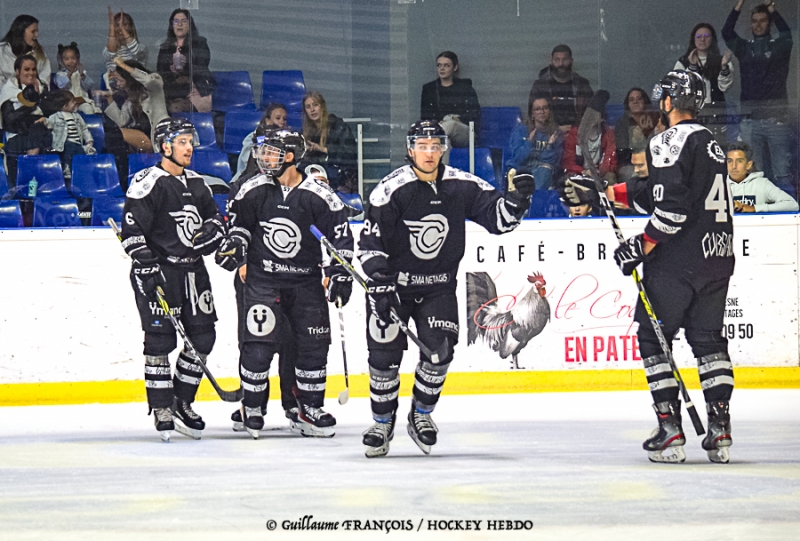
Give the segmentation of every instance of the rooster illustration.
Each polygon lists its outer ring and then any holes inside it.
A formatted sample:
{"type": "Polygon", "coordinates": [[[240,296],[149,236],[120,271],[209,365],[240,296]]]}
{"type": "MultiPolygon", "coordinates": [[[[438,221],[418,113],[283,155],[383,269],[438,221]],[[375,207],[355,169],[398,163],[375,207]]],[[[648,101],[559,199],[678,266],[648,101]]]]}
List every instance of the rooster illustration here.
{"type": "Polygon", "coordinates": [[[541,333],[550,319],[550,306],[546,298],[545,281],[541,273],[535,272],[526,279],[534,286],[508,310],[502,310],[497,303],[498,298],[494,282],[486,272],[467,273],[468,344],[473,344],[480,335],[493,351],[497,351],[502,359],[506,359],[509,355],[513,358],[512,368],[519,369],[517,355],[532,339],[541,333]]]}

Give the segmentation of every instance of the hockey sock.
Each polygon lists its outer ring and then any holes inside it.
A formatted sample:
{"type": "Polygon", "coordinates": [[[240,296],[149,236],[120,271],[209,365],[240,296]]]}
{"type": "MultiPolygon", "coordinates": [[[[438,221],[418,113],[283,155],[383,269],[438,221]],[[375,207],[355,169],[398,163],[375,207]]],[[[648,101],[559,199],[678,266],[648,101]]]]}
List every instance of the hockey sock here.
{"type": "Polygon", "coordinates": [[[243,403],[245,407],[256,408],[260,408],[265,402],[265,397],[269,383],[268,379],[269,375],[269,371],[259,372],[250,371],[240,364],[240,376],[244,393],[243,403]]]}
{"type": "Polygon", "coordinates": [[[444,384],[449,366],[449,364],[434,364],[428,361],[420,361],[417,366],[415,374],[415,383],[413,391],[414,402],[416,406],[421,412],[428,413],[432,412],[438,400],[444,384]]]}
{"type": "Polygon", "coordinates": [[[654,404],[678,400],[679,389],[667,356],[664,353],[645,358],[643,361],[646,377],[653,399],[654,404]]]}
{"type": "Polygon", "coordinates": [[[400,385],[399,368],[384,370],[380,370],[370,366],[369,370],[370,374],[370,401],[374,420],[380,422],[388,422],[392,417],[398,406],[398,397],[400,385]]]}
{"type": "Polygon", "coordinates": [[[724,401],[729,401],[731,396],[734,385],[734,377],[732,364],[727,353],[715,353],[701,357],[697,360],[698,364],[698,372],[706,403],[724,401]]]}
{"type": "Polygon", "coordinates": [[[167,408],[171,406],[173,398],[173,382],[171,376],[171,371],[169,361],[166,355],[157,356],[145,355],[145,383],[148,405],[152,408],[167,408]]]}
{"type": "MultiPolygon", "coordinates": [[[[198,388],[203,375],[202,369],[188,353],[184,350],[179,355],[173,380],[175,396],[189,403],[193,402],[198,388]]],[[[205,363],[206,356],[202,356],[205,363]]]]}
{"type": "Polygon", "coordinates": [[[326,384],[326,367],[322,366],[314,369],[307,369],[295,368],[295,374],[297,385],[299,398],[306,404],[313,407],[321,408],[324,403],[324,396],[326,384]]]}

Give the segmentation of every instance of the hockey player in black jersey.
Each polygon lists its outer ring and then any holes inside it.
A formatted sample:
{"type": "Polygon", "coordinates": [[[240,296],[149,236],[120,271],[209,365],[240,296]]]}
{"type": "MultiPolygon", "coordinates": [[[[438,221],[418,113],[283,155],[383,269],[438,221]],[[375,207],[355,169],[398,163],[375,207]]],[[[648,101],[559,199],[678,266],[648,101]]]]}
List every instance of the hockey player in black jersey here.
{"type": "Polygon", "coordinates": [[[215,251],[224,238],[225,230],[223,219],[202,176],[186,168],[190,163],[194,148],[199,142],[193,125],[182,119],[167,119],[159,122],[154,132],[154,146],[162,155],[161,163],[136,173],[126,194],[121,235],[123,247],[132,259],[131,281],[144,332],[145,380],[148,403],[154,415],[156,427],[166,441],[173,429],[198,440],[206,424],[191,406],[203,374],[199,364],[185,348],[178,357],[174,378],[171,373],[168,355],[177,347],[176,332],[156,301],[156,288],[161,287],[174,316],[180,319],[204,362],[215,343],[215,325],[216,317],[209,278],[202,257],[215,251]]]}
{"type": "MultiPolygon", "coordinates": [[[[711,461],[728,463],[731,440],[729,404],[734,382],[727,341],[722,332],[726,294],[734,267],[733,242],[733,203],[726,181],[726,156],[709,130],[697,123],[695,116],[704,100],[705,84],[695,73],[680,70],[670,72],[655,87],[653,96],[669,119],[670,128],[651,140],[647,156],[650,175],[647,182],[620,184],[608,190],[609,198],[651,215],[643,233],[630,238],[615,251],[615,259],[624,275],[630,275],[639,263],[644,262],[643,282],[669,345],[681,327],[696,358],[708,414],[708,431],[702,443],[711,461]]],[[[635,312],[635,320],[639,323],[638,340],[659,426],[642,445],[653,462],[683,462],[685,437],[682,428],[678,385],[640,299],[635,312]]]]}
{"type": "Polygon", "coordinates": [[[328,265],[323,272],[329,278],[327,292],[322,283],[322,255],[319,243],[309,230],[315,224],[349,260],[353,254],[353,240],[347,219],[348,213],[344,205],[327,184],[303,175],[295,166],[305,151],[305,139],[298,133],[283,129],[271,129],[258,139],[257,158],[263,173],[250,179],[243,184],[230,206],[229,236],[217,252],[216,260],[224,269],[233,270],[247,257],[247,278],[244,288],[245,315],[240,360],[240,373],[245,394],[242,408],[244,427],[255,437],[263,425],[261,406],[272,357],[278,352],[287,333],[293,333],[297,348],[296,377],[298,414],[293,426],[306,436],[330,437],[334,435],[335,417],[323,410],[327,357],[330,341],[330,322],[326,301],[348,303],[353,281],[341,265],[328,265]],[[285,329],[284,316],[288,319],[291,328],[285,329]]]}
{"type": "Polygon", "coordinates": [[[378,184],[371,193],[359,247],[358,257],[367,276],[368,293],[367,334],[369,357],[371,407],[375,424],[362,434],[367,458],[387,455],[394,432],[400,384],[399,366],[407,345],[406,337],[392,321],[390,311],[394,308],[404,321],[414,318],[420,341],[433,350],[440,350],[442,343],[446,344],[447,355],[436,364],[422,354],[417,364],[411,409],[408,416],[408,433],[424,453],[428,454],[437,440],[438,429],[430,416],[439,398],[458,338],[458,310],[456,298],[456,273],[465,248],[465,219],[473,220],[495,235],[514,230],[529,207],[535,185],[531,174],[518,174],[510,183],[510,190],[503,196],[484,180],[441,163],[442,154],[449,148],[448,137],[436,121],[418,121],[411,126],[407,139],[408,165],[397,169],[378,184]]]}

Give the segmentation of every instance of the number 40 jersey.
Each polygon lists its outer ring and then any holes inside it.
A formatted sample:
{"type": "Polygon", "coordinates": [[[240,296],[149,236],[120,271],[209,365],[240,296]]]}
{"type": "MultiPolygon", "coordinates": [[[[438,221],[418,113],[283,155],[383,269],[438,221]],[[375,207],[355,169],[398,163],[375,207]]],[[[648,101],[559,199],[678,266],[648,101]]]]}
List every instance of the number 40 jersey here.
{"type": "Polygon", "coordinates": [[[647,157],[650,175],[647,182],[628,183],[629,188],[636,185],[636,192],[628,196],[637,210],[652,215],[645,228],[645,235],[657,243],[652,260],[648,261],[646,268],[664,270],[681,275],[699,275],[712,279],[732,276],[734,266],[733,243],[733,202],[727,183],[726,155],[709,130],[694,121],[683,121],[650,140],[647,157]]]}

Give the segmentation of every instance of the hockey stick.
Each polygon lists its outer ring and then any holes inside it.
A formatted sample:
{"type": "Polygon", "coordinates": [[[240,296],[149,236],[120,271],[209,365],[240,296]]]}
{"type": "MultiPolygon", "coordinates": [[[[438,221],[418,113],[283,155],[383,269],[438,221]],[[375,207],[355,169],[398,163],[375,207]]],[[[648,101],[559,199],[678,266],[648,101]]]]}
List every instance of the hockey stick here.
{"type": "Polygon", "coordinates": [[[344,405],[349,399],[349,380],[347,362],[345,342],[345,335],[344,318],[342,308],[342,302],[341,297],[337,297],[337,304],[340,327],[340,337],[342,350],[344,373],[346,388],[339,395],[338,400],[340,405],[344,405]]]}
{"type": "MultiPolygon", "coordinates": [[[[156,291],[157,302],[183,341],[188,352],[197,362],[207,377],[212,386],[223,401],[230,402],[240,402],[243,398],[244,392],[241,386],[235,391],[226,391],[221,388],[203,361],[186,332],[182,324],[172,313],[166,300],[164,292],[161,286],[157,286],[156,291]]],[[[109,218],[107,222],[119,240],[121,241],[121,231],[113,218],[109,218]]]]}
{"type": "MultiPolygon", "coordinates": [[[[439,364],[441,358],[446,358],[448,351],[447,344],[447,340],[434,352],[424,344],[420,340],[416,335],[402,320],[394,307],[390,311],[393,322],[398,325],[405,335],[406,334],[425,356],[429,358],[433,364],[439,364]]],[[[314,224],[310,228],[312,233],[322,244],[326,248],[333,258],[337,260],[354,279],[358,283],[366,290],[369,290],[365,280],[348,261],[344,259],[330,242],[314,224]]]]}
{"type": "MultiPolygon", "coordinates": [[[[684,383],[676,364],[670,347],[666,339],[660,324],[654,312],[637,269],[633,269],[632,276],[639,292],[639,296],[646,311],[663,352],[666,356],[673,374],[677,382],[687,410],[697,434],[701,435],[705,433],[704,427],[684,383]]],[[[603,188],[597,168],[587,151],[588,147],[586,140],[581,140],[580,145],[581,151],[584,157],[599,196],[600,203],[611,222],[616,238],[620,244],[624,244],[625,240],[620,226],[618,222],[612,205],[608,199],[603,188]]]]}

